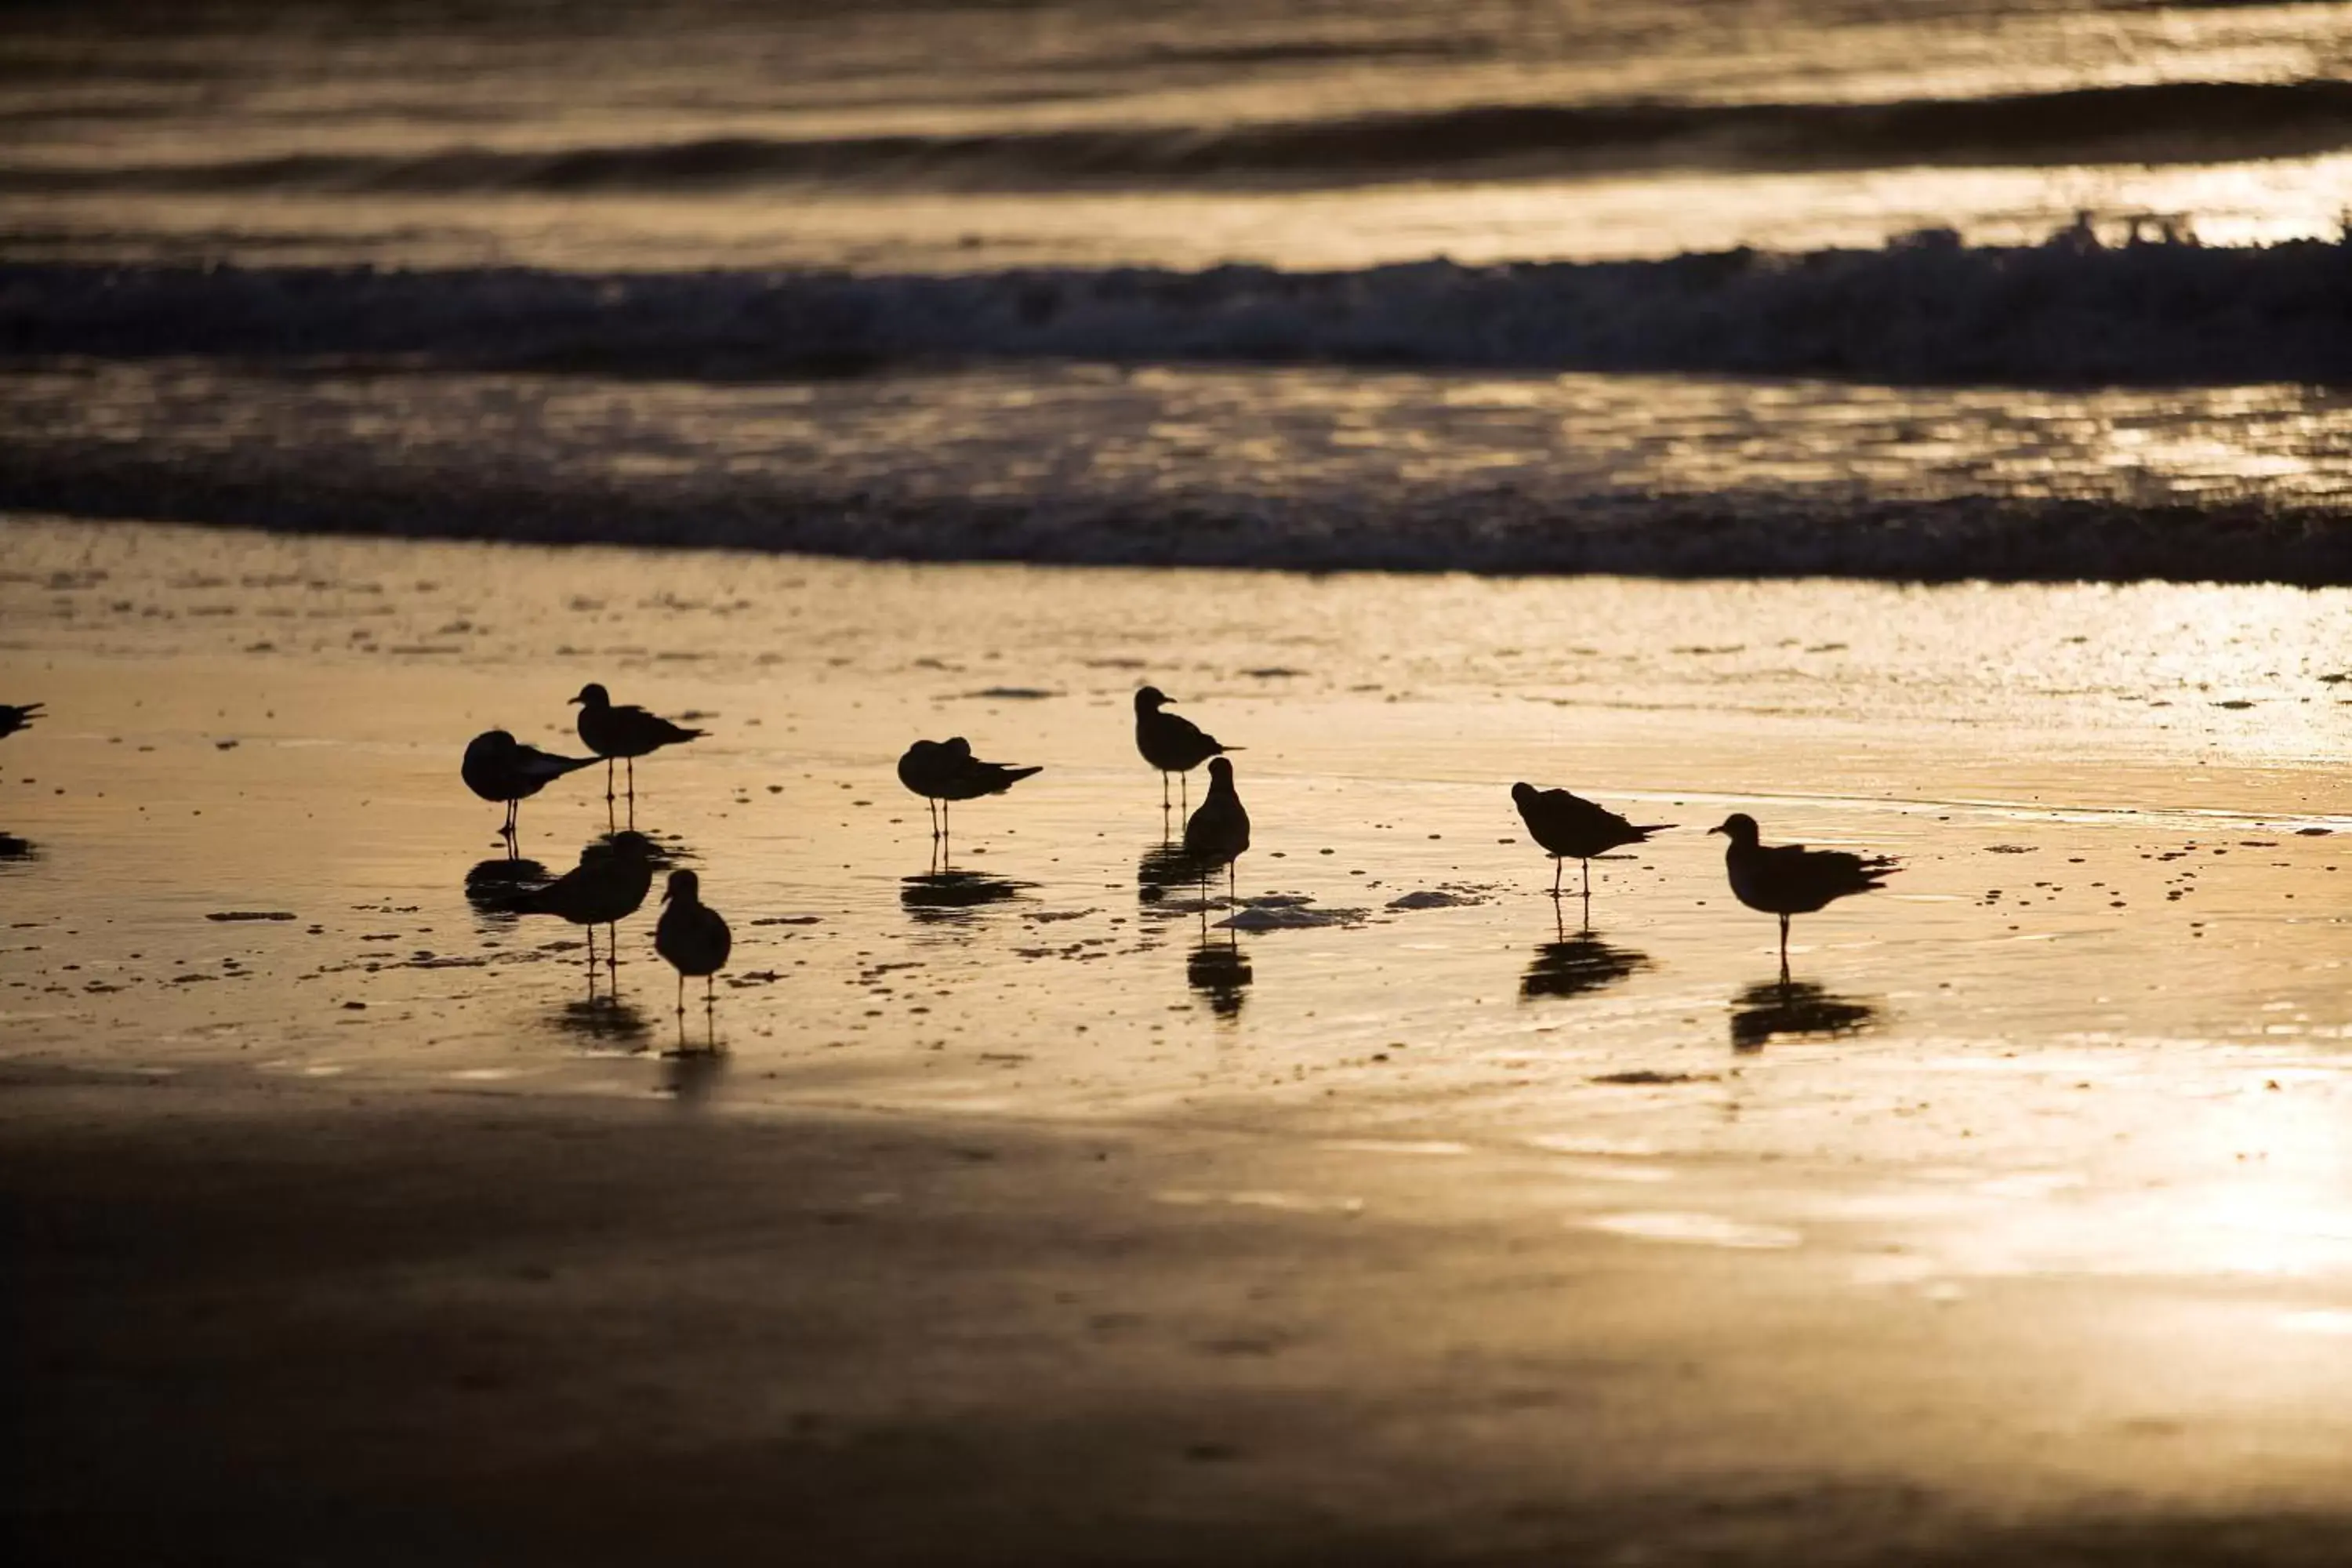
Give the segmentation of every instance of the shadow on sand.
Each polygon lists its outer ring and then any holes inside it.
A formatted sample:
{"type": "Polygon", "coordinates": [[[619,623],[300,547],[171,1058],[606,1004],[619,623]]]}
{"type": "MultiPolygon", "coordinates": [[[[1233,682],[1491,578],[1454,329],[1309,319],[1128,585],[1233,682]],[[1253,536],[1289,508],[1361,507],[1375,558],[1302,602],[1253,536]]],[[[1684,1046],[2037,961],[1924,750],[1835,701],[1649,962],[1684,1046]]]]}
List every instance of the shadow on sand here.
{"type": "Polygon", "coordinates": [[[1757,1052],[1776,1037],[1846,1036],[1864,1032],[1876,1024],[1880,1009],[1866,1002],[1836,995],[1813,984],[1785,979],[1748,985],[1731,1000],[1730,1037],[1736,1052],[1757,1052]]]}
{"type": "Polygon", "coordinates": [[[0,832],[0,862],[30,861],[39,858],[37,847],[30,841],[0,832]]]}

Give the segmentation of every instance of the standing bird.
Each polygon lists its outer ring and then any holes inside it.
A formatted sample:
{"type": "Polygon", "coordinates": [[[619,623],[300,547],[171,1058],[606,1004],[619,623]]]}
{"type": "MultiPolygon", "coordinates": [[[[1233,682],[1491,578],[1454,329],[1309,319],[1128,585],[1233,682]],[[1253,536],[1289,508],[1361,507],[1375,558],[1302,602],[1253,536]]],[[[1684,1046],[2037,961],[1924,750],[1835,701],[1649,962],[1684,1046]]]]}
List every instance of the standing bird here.
{"type": "Polygon", "coordinates": [[[511,844],[517,834],[520,801],[538,794],[547,784],[571,772],[593,765],[595,758],[572,758],[556,755],[519,742],[508,731],[495,730],[479,734],[467,744],[461,764],[461,777],[469,789],[485,801],[505,804],[507,810],[500,834],[511,844]]]}
{"type": "Polygon", "coordinates": [[[1182,782],[1192,770],[1211,758],[1244,748],[1226,747],[1186,719],[1161,711],[1174,700],[1152,686],[1139,689],[1134,698],[1136,745],[1143,759],[1163,774],[1163,813],[1170,809],[1167,776],[1172,773],[1182,782]]]}
{"type": "Polygon", "coordinates": [[[1669,829],[1675,825],[1633,825],[1622,816],[1562,789],[1539,790],[1522,781],[1512,785],[1512,797],[1531,837],[1556,860],[1556,876],[1552,895],[1556,900],[1561,896],[1560,879],[1566,858],[1578,858],[1583,867],[1583,899],[1590,900],[1590,858],[1627,845],[1645,842],[1650,835],[1669,829]]]}
{"type": "Polygon", "coordinates": [[[926,798],[933,812],[932,835],[935,843],[948,837],[946,803],[1003,793],[1014,784],[1043,770],[1038,766],[1017,766],[980,761],[973,756],[968,740],[954,736],[944,742],[915,741],[897,763],[898,778],[908,790],[926,798]]]}
{"type": "Polygon", "coordinates": [[[711,976],[725,964],[731,948],[731,932],[723,917],[699,901],[698,875],[689,869],[672,870],[662,900],[666,907],[657,922],[655,934],[655,949],[678,971],[677,1012],[681,1043],[684,1039],[684,984],[689,975],[706,979],[706,1014],[715,1041],[715,998],[711,976]]]}
{"type": "Polygon", "coordinates": [[[45,704],[40,702],[20,705],[0,704],[0,737],[5,737],[27,727],[37,719],[42,717],[45,704]]]}
{"type": "Polygon", "coordinates": [[[626,760],[628,796],[634,800],[634,760],[667,745],[685,742],[705,736],[705,731],[682,727],[634,705],[614,706],[603,685],[590,682],[569,702],[582,706],[576,727],[582,742],[608,763],[607,801],[614,799],[612,761],[626,760]]]}
{"type": "Polygon", "coordinates": [[[602,924],[611,928],[607,959],[608,970],[616,970],[617,921],[637,911],[649,890],[653,868],[653,845],[642,835],[625,830],[583,847],[577,867],[545,887],[517,896],[505,906],[514,914],[551,914],[587,929],[589,970],[593,988],[595,959],[594,926],[602,924]]]}
{"type": "Polygon", "coordinates": [[[1185,826],[1182,848],[1204,886],[1210,872],[1221,865],[1229,870],[1229,902],[1237,895],[1235,863],[1250,846],[1250,820],[1234,787],[1233,763],[1219,755],[1209,762],[1211,784],[1202,806],[1192,814],[1185,826]]]}
{"type": "Polygon", "coordinates": [[[1798,845],[1764,846],[1755,819],[1744,813],[1733,815],[1709,832],[1727,835],[1726,865],[1731,889],[1741,903],[1759,911],[1776,914],[1780,920],[1781,971],[1787,976],[1790,919],[1794,914],[1816,912],[1835,899],[1881,889],[1884,878],[1902,868],[1895,859],[1839,851],[1812,850],[1798,845]]]}

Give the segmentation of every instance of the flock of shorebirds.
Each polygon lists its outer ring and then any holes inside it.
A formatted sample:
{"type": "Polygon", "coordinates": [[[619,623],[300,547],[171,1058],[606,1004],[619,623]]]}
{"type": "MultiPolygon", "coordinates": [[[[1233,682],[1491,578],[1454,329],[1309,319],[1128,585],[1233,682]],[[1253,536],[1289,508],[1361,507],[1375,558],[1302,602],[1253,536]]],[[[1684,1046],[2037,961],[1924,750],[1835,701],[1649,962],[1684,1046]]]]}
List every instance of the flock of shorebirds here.
{"type": "MultiPolygon", "coordinates": [[[[1169,709],[1175,700],[1148,685],[1134,695],[1135,744],[1143,760],[1163,776],[1163,813],[1182,809],[1181,863],[1203,886],[1221,868],[1227,874],[1229,900],[1237,899],[1237,863],[1251,845],[1251,820],[1238,792],[1230,747],[1169,709]],[[1188,776],[1205,763],[1210,783],[1201,807],[1190,808],[1188,776]]],[[[569,701],[580,707],[576,731],[593,756],[571,757],[547,752],[498,729],[478,736],[467,746],[460,774],[477,796],[507,808],[501,833],[513,854],[520,804],[561,776],[605,763],[608,804],[614,799],[614,763],[623,764],[633,803],[635,760],[706,734],[630,705],[614,705],[604,685],[591,683],[569,701]]],[[[1764,843],[1756,819],[1739,812],[1708,831],[1727,836],[1726,867],[1731,891],[1742,905],[1779,918],[1782,977],[1787,977],[1790,921],[1844,897],[1877,889],[1900,867],[1893,858],[1764,843]]],[[[516,914],[549,914],[586,928],[593,978],[597,925],[608,928],[607,964],[616,963],[617,922],[636,911],[649,891],[656,854],[651,839],[625,829],[589,846],[573,869],[542,887],[513,894],[499,906],[516,914]]],[[[1640,824],[1562,789],[1538,789],[1524,782],[1512,785],[1512,797],[1531,837],[1557,862],[1552,898],[1561,900],[1565,861],[1576,858],[1582,871],[1581,898],[1590,909],[1590,860],[1645,841],[1675,824],[1640,824]]],[[[928,802],[935,852],[948,845],[951,804],[1002,794],[1042,769],[982,761],[963,737],[913,742],[896,764],[900,784],[928,802]]],[[[655,934],[656,951],[677,971],[681,1027],[688,978],[706,980],[706,1010],[714,1007],[714,977],[729,959],[732,938],[725,919],[702,902],[696,872],[671,870],[655,934]]],[[[31,710],[0,708],[0,735],[29,720],[31,710]]]]}

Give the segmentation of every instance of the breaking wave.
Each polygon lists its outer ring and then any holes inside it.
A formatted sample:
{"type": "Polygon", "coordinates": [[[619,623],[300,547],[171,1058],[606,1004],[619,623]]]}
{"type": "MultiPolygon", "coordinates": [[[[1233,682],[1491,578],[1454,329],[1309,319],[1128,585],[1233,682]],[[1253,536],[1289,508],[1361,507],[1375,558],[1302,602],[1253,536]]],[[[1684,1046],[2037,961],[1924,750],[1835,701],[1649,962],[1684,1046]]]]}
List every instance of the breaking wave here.
{"type": "Polygon", "coordinates": [[[429,270],[0,265],[0,354],[143,358],[191,355],[716,379],[804,375],[981,359],[1290,363],[1831,376],[1897,383],[2216,384],[2275,382],[2352,384],[2352,243],[2305,241],[2242,249],[2169,243],[2103,246],[2082,229],[2034,247],[1969,247],[1937,231],[1880,249],[1789,256],[1739,250],[1651,261],[1461,266],[1441,261],[1316,274],[1235,265],[1202,271],[1047,269],[942,275],[734,272],[593,275],[524,269],[429,270]]]}

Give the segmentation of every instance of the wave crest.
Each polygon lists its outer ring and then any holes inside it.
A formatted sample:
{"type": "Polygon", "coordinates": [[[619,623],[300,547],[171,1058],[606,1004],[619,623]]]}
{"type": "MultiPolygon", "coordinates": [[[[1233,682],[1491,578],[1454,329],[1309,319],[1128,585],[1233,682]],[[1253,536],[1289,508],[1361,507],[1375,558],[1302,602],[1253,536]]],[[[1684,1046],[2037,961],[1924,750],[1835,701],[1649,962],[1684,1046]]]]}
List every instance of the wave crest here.
{"type": "Polygon", "coordinates": [[[2352,243],[2305,241],[2248,248],[2154,243],[2106,247],[2079,230],[2038,247],[1963,247],[1952,236],[1920,236],[1884,249],[1786,256],[1741,250],[1636,262],[1460,266],[1442,261],[1317,274],[1234,265],[1196,272],[1126,268],[864,276],[814,271],[593,275],[521,269],[433,270],[0,265],[0,353],[142,358],[173,355],[383,361],[465,369],[559,369],[600,374],[718,378],[822,374],[976,358],[1306,363],[1829,376],[1908,383],[2218,384],[2286,381],[2352,384],[2352,243]]]}

